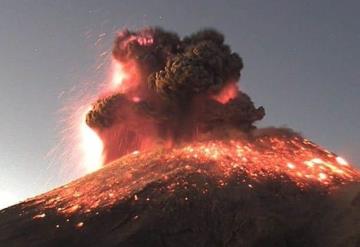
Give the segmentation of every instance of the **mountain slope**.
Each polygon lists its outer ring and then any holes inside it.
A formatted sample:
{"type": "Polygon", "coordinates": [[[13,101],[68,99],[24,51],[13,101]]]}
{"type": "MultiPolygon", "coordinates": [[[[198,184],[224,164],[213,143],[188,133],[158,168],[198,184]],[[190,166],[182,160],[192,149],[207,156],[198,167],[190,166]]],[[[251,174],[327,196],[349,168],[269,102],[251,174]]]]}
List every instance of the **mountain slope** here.
{"type": "Polygon", "coordinates": [[[297,136],[265,136],[253,139],[213,141],[198,142],[177,148],[144,153],[134,152],[106,166],[100,170],[64,186],[4,210],[0,211],[0,246],[170,246],[355,246],[360,246],[360,177],[359,172],[334,155],[297,136]]]}

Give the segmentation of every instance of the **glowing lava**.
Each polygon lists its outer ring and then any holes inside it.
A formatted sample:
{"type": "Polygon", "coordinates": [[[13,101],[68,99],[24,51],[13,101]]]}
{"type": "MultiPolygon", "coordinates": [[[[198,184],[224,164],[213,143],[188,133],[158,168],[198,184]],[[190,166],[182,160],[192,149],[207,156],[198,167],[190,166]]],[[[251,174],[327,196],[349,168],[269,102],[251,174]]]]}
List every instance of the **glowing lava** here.
{"type": "MultiPolygon", "coordinates": [[[[292,183],[304,190],[308,188],[317,187],[329,192],[345,184],[360,182],[360,172],[349,164],[342,158],[321,148],[313,143],[299,136],[292,137],[280,136],[265,136],[250,140],[245,138],[222,140],[196,141],[176,148],[146,152],[137,151],[123,157],[117,161],[110,163],[99,171],[69,184],[65,187],[47,193],[47,200],[43,202],[43,209],[56,209],[57,213],[69,215],[79,212],[90,212],[111,206],[126,198],[133,197],[137,200],[138,196],[133,194],[152,183],[164,183],[174,176],[185,178],[191,174],[197,174],[203,177],[210,177],[215,180],[219,188],[226,186],[230,181],[235,181],[252,190],[256,191],[257,185],[269,180],[278,181],[284,183],[292,183]]],[[[190,185],[184,178],[182,182],[168,185],[163,188],[171,193],[177,189],[186,188],[190,185]]],[[[207,193],[206,182],[201,187],[201,193],[207,193]]],[[[36,197],[33,202],[38,205],[36,197]]]]}

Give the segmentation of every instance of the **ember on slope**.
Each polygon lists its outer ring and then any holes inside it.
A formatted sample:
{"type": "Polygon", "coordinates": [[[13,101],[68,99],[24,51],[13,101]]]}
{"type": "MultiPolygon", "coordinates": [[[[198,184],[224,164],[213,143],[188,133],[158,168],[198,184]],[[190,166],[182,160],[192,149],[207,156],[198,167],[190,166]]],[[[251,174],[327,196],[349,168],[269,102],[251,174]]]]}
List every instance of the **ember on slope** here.
{"type": "MultiPolygon", "coordinates": [[[[133,197],[135,202],[140,199],[137,193],[153,182],[164,183],[172,177],[181,174],[185,178],[188,174],[198,174],[214,178],[217,182],[219,188],[226,186],[230,179],[236,178],[238,183],[252,190],[256,190],[257,184],[266,181],[270,178],[296,183],[298,187],[305,190],[309,188],[320,187],[328,191],[348,183],[360,181],[360,172],[353,168],[342,158],[321,148],[298,135],[271,135],[263,135],[251,138],[195,141],[177,148],[155,150],[143,153],[136,151],[105,167],[100,172],[92,174],[37,198],[31,199],[29,203],[38,205],[39,212],[33,216],[35,220],[46,217],[45,212],[53,211],[58,214],[69,216],[75,213],[95,214],[103,209],[110,208],[123,200],[133,197]]],[[[180,186],[183,191],[189,186],[188,182],[184,179],[183,182],[168,185],[163,189],[171,193],[180,186]]],[[[197,186],[201,193],[207,193],[207,185],[205,183],[197,186]]],[[[140,198],[150,200],[156,198],[140,198]]]]}

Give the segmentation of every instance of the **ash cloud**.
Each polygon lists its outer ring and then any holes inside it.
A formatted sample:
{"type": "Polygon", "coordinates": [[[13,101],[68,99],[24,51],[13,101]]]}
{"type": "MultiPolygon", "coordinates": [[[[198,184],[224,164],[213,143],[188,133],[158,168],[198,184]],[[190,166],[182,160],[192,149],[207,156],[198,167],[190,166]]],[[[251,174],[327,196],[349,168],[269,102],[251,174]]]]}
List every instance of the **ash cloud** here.
{"type": "Polygon", "coordinates": [[[94,103],[93,108],[87,115],[86,122],[91,128],[95,129],[105,143],[106,163],[132,150],[141,150],[156,144],[171,145],[191,140],[200,134],[207,134],[222,128],[234,128],[243,132],[248,132],[255,129],[254,123],[262,119],[266,115],[263,107],[256,107],[248,95],[240,91],[237,85],[243,68],[243,62],[240,56],[227,45],[223,35],[214,29],[206,29],[180,39],[176,33],[166,31],[160,28],[148,28],[137,31],[123,30],[115,39],[113,50],[113,58],[122,65],[128,76],[123,82],[119,89],[114,91],[113,94],[94,103]],[[119,146],[131,147],[125,149],[119,146]]]}

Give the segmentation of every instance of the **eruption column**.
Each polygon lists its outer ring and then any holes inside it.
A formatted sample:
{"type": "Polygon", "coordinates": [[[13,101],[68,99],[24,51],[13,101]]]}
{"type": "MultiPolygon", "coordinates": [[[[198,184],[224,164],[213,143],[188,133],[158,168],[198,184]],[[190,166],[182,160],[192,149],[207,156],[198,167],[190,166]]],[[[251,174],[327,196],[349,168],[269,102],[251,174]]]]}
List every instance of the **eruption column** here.
{"type": "Polygon", "coordinates": [[[136,31],[124,30],[118,34],[115,40],[113,50],[110,92],[103,93],[93,105],[86,117],[86,123],[98,134],[104,145],[104,158],[105,164],[136,150],[143,151],[159,146],[178,145],[185,142],[190,142],[201,135],[211,135],[220,129],[231,128],[244,132],[248,132],[256,128],[254,122],[262,119],[265,114],[264,107],[255,107],[249,96],[239,90],[237,83],[239,81],[243,64],[241,57],[226,44],[223,35],[215,30],[206,29],[180,39],[176,33],[165,31],[159,28],[146,28],[136,31]]]}

